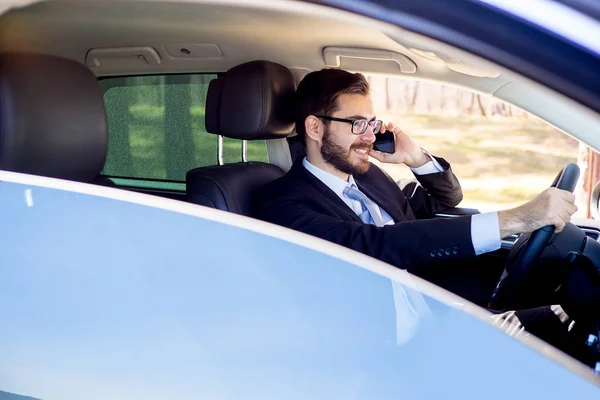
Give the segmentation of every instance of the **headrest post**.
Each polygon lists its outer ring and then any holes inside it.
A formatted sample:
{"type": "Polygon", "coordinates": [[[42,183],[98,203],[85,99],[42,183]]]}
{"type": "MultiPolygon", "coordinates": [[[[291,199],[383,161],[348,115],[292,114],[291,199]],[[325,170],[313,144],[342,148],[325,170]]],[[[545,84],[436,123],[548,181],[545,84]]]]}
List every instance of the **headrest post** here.
{"type": "Polygon", "coordinates": [[[217,157],[218,165],[224,165],[223,150],[223,137],[222,135],[218,135],[217,148],[217,157]]]}
{"type": "Polygon", "coordinates": [[[242,162],[247,162],[248,145],[248,141],[246,140],[242,140],[242,162]]]}

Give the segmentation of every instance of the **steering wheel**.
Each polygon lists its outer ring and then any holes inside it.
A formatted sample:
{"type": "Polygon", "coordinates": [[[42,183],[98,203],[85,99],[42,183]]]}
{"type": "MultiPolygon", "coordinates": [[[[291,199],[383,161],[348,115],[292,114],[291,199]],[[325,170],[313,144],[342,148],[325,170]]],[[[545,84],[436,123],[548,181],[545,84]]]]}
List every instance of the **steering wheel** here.
{"type": "MultiPolygon", "coordinates": [[[[540,256],[550,241],[554,233],[555,227],[551,225],[537,229],[529,236],[528,240],[521,235],[512,247],[516,247],[518,240],[525,240],[524,244],[520,247],[512,265],[508,265],[510,262],[510,258],[504,271],[492,295],[489,305],[491,308],[499,310],[518,307],[518,294],[522,292],[526,287],[527,279],[531,272],[533,266],[540,256]]],[[[568,163],[557,176],[551,186],[559,189],[566,190],[573,192],[580,173],[579,167],[573,163],[568,163]]]]}

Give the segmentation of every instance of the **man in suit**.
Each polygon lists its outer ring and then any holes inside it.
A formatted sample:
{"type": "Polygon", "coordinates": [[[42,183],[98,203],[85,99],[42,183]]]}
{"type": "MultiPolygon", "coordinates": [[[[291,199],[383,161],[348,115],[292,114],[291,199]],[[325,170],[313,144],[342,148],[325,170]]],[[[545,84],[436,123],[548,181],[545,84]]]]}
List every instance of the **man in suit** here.
{"type": "MultiPolygon", "coordinates": [[[[418,275],[424,268],[435,268],[440,261],[455,261],[501,248],[501,238],[513,234],[530,232],[547,225],[554,225],[557,232],[561,231],[577,209],[574,204],[575,196],[567,191],[549,188],[524,205],[510,210],[451,218],[432,218],[437,212],[457,206],[462,199],[462,190],[448,163],[444,159],[432,156],[400,129],[376,119],[369,93],[369,86],[363,75],[336,69],[326,69],[308,74],[299,85],[296,94],[296,131],[306,145],[306,157],[299,159],[285,176],[271,183],[261,190],[262,219],[334,242],[381,260],[418,275]],[[411,184],[402,189],[384,172],[369,162],[369,155],[384,163],[405,164],[411,168],[419,184],[411,184]],[[373,150],[375,132],[394,131],[397,146],[393,154],[381,153],[373,150]]],[[[518,332],[523,327],[564,349],[568,349],[570,319],[559,305],[502,314],[498,323],[510,326],[511,331],[518,332]]]]}
{"type": "Polygon", "coordinates": [[[369,93],[369,86],[363,75],[336,69],[326,69],[308,74],[298,86],[296,108],[296,132],[305,142],[307,156],[296,162],[284,177],[273,182],[262,191],[262,219],[307,233],[345,246],[417,274],[419,269],[433,267],[439,260],[450,260],[473,256],[501,248],[501,238],[513,234],[530,232],[547,225],[554,225],[557,232],[562,230],[576,210],[573,193],[552,188],[546,190],[529,202],[515,209],[447,219],[431,219],[437,212],[457,206],[462,199],[462,190],[448,163],[444,159],[431,156],[399,128],[376,119],[369,93]],[[410,184],[402,190],[387,174],[369,162],[369,155],[384,163],[405,164],[411,168],[420,185],[410,184]],[[373,151],[375,132],[393,131],[396,138],[396,151],[392,154],[373,151]]]}

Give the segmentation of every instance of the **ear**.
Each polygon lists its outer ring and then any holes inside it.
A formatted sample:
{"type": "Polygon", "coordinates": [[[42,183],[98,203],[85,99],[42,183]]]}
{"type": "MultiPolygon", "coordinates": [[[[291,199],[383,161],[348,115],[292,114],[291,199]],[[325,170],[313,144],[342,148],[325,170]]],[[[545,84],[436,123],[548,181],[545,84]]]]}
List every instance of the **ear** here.
{"type": "Polygon", "coordinates": [[[311,139],[315,141],[321,145],[324,130],[321,121],[316,117],[310,114],[305,120],[305,125],[306,137],[311,139]]]}

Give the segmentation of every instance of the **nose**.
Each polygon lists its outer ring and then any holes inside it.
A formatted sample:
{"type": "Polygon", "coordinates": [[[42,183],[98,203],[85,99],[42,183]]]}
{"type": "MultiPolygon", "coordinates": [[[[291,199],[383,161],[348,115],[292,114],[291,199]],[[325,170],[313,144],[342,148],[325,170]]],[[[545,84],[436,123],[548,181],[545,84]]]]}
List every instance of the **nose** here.
{"type": "Polygon", "coordinates": [[[372,127],[369,125],[366,131],[362,134],[360,139],[365,142],[372,143],[375,141],[375,132],[374,132],[372,127]]]}

